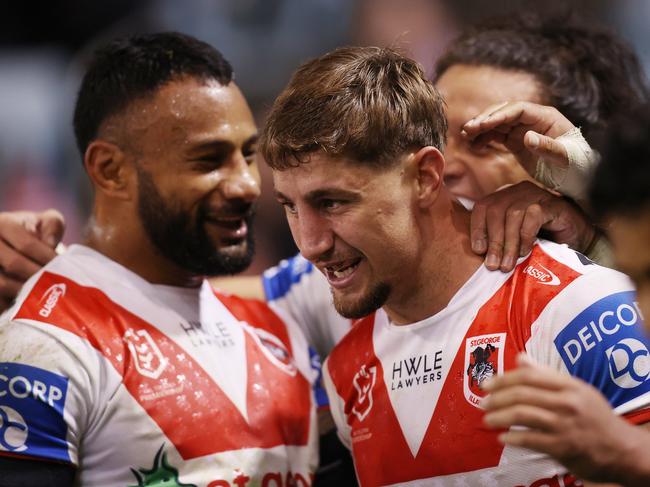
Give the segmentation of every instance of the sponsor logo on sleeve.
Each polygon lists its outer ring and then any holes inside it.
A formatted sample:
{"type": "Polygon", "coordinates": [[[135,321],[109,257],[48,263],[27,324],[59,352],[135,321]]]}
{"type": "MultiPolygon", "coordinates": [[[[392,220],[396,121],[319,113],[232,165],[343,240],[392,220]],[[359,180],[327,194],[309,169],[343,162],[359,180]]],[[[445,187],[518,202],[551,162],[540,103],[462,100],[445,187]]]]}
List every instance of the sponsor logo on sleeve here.
{"type": "Polygon", "coordinates": [[[356,392],[356,397],[352,409],[352,413],[357,417],[359,421],[363,421],[367,416],[371,410],[373,405],[373,400],[372,391],[376,381],[376,367],[367,367],[363,365],[353,378],[353,386],[356,392]]]}
{"type": "Polygon", "coordinates": [[[642,331],[642,317],[635,300],[635,292],[627,291],[613,294],[599,300],[580,313],[555,338],[555,345],[565,365],[571,374],[577,376],[599,388],[608,398],[614,407],[618,406],[650,390],[650,359],[649,344],[642,331]]]}
{"type": "Polygon", "coordinates": [[[123,338],[127,345],[132,356],[137,371],[142,375],[151,379],[159,379],[167,364],[167,360],[163,355],[155,341],[146,330],[134,330],[129,328],[125,333],[123,338]]]}
{"type": "Polygon", "coordinates": [[[481,399],[486,396],[486,392],[480,387],[482,383],[495,375],[503,373],[504,356],[506,333],[499,333],[497,334],[475,336],[466,338],[465,349],[465,375],[463,383],[464,394],[468,402],[474,406],[480,408],[481,399]]]}
{"type": "Polygon", "coordinates": [[[0,448],[4,451],[17,452],[21,452],[27,449],[26,443],[29,430],[23,417],[15,410],[8,406],[0,406],[0,448]]]}
{"type": "Polygon", "coordinates": [[[645,382],[650,374],[650,355],[645,344],[638,340],[633,338],[624,338],[609,348],[605,351],[608,361],[610,376],[613,382],[618,386],[622,388],[629,389],[635,388],[645,382]]]}
{"type": "Polygon", "coordinates": [[[532,263],[524,268],[522,272],[534,278],[544,285],[555,286],[562,284],[558,276],[544,266],[538,263],[532,263]]]}
{"type": "Polygon", "coordinates": [[[0,363],[0,451],[25,454],[36,457],[65,461],[70,461],[66,439],[67,427],[63,417],[64,408],[68,385],[68,379],[53,372],[19,363],[0,363]]]}
{"type": "Polygon", "coordinates": [[[61,298],[65,295],[66,291],[66,285],[62,283],[58,283],[53,285],[46,290],[41,298],[40,302],[43,303],[41,308],[39,311],[39,315],[43,317],[49,317],[53,310],[56,306],[61,298]]]}

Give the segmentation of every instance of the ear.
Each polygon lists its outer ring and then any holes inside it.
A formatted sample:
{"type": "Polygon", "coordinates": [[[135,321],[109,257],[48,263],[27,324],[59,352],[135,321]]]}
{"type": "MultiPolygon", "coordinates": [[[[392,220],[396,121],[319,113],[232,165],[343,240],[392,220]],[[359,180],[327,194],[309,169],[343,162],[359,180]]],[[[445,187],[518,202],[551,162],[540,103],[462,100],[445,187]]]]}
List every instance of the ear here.
{"type": "Polygon", "coordinates": [[[414,166],[417,172],[417,198],[420,207],[429,207],[435,202],[442,186],[443,182],[443,175],[445,164],[444,158],[439,150],[432,146],[428,146],[420,149],[413,157],[414,166]]]}
{"type": "Polygon", "coordinates": [[[89,176],[97,192],[101,192],[107,196],[123,200],[127,200],[132,197],[133,189],[133,166],[128,157],[120,147],[113,143],[102,140],[96,140],[91,142],[86,150],[84,157],[84,165],[89,176]]]}

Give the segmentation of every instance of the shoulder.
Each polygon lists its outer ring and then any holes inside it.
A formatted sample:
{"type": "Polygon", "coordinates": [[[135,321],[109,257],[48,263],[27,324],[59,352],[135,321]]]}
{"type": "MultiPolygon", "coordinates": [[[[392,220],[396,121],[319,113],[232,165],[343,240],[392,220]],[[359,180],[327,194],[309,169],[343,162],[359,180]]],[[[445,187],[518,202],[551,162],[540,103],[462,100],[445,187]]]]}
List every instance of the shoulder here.
{"type": "Polygon", "coordinates": [[[288,259],[283,260],[277,265],[266,270],[263,274],[262,278],[266,299],[270,301],[279,299],[284,297],[298,288],[302,288],[321,285],[320,280],[316,277],[318,273],[312,264],[299,254],[288,259]]]}
{"type": "MultiPolygon", "coordinates": [[[[73,246],[70,250],[54,259],[28,281],[18,297],[10,315],[15,319],[35,320],[51,324],[74,321],[86,324],[95,321],[92,316],[109,312],[113,306],[117,311],[119,307],[110,293],[132,288],[128,280],[130,273],[117,264],[95,252],[80,246],[73,246]]],[[[128,290],[127,295],[133,295],[132,290],[128,290]]]]}
{"type": "Polygon", "coordinates": [[[565,273],[570,275],[565,284],[560,286],[560,290],[547,311],[554,314],[575,314],[587,308],[593,307],[598,308],[611,302],[620,301],[630,301],[635,299],[635,291],[633,283],[626,275],[613,269],[598,265],[581,254],[566,247],[548,242],[542,242],[539,246],[539,251],[548,256],[549,270],[560,269],[566,269],[565,273]]]}
{"type": "Polygon", "coordinates": [[[78,459],[76,445],[88,423],[88,417],[82,413],[88,411],[95,395],[94,385],[100,377],[82,350],[71,341],[48,330],[17,321],[3,320],[0,325],[0,424],[11,424],[7,430],[0,427],[0,450],[8,451],[15,455],[76,464],[78,459]]]}
{"type": "Polygon", "coordinates": [[[627,276],[615,270],[600,266],[581,254],[572,250],[568,247],[545,241],[538,241],[530,255],[515,268],[512,277],[512,300],[513,310],[517,313],[538,315],[548,309],[552,310],[562,306],[576,309],[589,302],[617,291],[633,291],[633,285],[627,276]]]}

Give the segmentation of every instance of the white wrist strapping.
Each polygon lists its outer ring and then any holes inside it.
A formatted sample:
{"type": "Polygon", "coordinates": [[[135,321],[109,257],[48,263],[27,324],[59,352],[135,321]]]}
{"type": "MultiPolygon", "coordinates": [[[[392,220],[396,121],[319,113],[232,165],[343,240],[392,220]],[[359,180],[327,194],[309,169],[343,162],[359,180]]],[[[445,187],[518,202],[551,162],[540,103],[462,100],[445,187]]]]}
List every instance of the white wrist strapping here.
{"type": "Polygon", "coordinates": [[[555,139],[565,147],[568,158],[568,166],[562,166],[547,162],[542,158],[538,159],[536,168],[535,179],[542,183],[547,187],[570,197],[576,201],[585,201],[587,188],[591,173],[599,159],[599,154],[589,146],[578,127],[575,127],[564,134],[555,139]]]}

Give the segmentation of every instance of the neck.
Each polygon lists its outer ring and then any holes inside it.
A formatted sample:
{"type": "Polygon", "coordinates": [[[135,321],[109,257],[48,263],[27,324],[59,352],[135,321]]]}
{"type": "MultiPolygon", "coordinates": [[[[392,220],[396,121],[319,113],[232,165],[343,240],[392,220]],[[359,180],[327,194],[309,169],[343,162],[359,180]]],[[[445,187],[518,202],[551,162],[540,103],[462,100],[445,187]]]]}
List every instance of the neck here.
{"type": "Polygon", "coordinates": [[[442,202],[440,211],[435,211],[422,221],[418,229],[424,243],[420,258],[416,265],[409,285],[394,290],[389,300],[383,308],[392,322],[401,325],[417,322],[433,315],[445,308],[453,297],[483,263],[483,258],[472,251],[469,234],[470,222],[470,213],[442,193],[440,197],[448,200],[442,202]]]}
{"type": "Polygon", "coordinates": [[[113,260],[141,277],[150,283],[181,287],[196,287],[200,285],[202,278],[179,267],[160,254],[148,237],[137,219],[118,217],[96,206],[87,227],[86,234],[83,243],[87,246],[113,260]]]}

